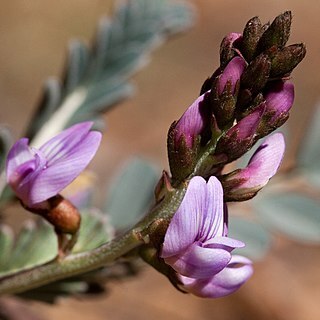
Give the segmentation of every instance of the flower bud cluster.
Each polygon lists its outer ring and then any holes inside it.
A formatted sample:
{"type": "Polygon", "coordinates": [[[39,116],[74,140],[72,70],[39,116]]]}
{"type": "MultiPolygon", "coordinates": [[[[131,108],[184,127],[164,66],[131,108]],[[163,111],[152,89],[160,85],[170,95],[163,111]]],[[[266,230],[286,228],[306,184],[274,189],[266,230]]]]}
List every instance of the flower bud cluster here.
{"type": "Polygon", "coordinates": [[[273,176],[279,168],[284,153],[285,143],[281,133],[269,134],[283,124],[288,118],[294,99],[294,86],[288,79],[293,70],[305,56],[306,50],[303,44],[286,46],[290,34],[291,20],[291,12],[286,12],[276,17],[271,24],[262,25],[258,17],[250,19],[242,33],[231,33],[223,39],[220,49],[220,66],[202,85],[200,95],[178,120],[171,125],[168,135],[168,153],[172,179],[165,173],[156,190],[157,199],[163,199],[166,193],[183,182],[188,184],[185,196],[169,225],[166,232],[159,256],[176,274],[176,280],[171,281],[185,291],[201,297],[222,297],[235,291],[250,277],[253,271],[251,261],[244,257],[232,254],[233,249],[245,246],[242,242],[228,237],[228,215],[226,201],[244,201],[252,198],[273,176]],[[268,135],[254,153],[246,167],[223,174],[224,166],[245,154],[259,139],[268,135]]]}
{"type": "Polygon", "coordinates": [[[238,33],[231,33],[222,40],[220,51],[220,67],[204,83],[201,89],[200,96],[186,111],[179,120],[171,125],[168,135],[168,152],[173,184],[177,184],[190,176],[199,174],[207,178],[214,173],[221,172],[224,165],[237,159],[250,150],[257,140],[266,136],[286,122],[294,100],[294,86],[289,80],[290,74],[305,56],[306,51],[304,43],[286,46],[289,37],[292,17],[290,12],[285,12],[274,19],[273,23],[263,25],[257,16],[251,19],[246,25],[242,34],[238,33]]]}

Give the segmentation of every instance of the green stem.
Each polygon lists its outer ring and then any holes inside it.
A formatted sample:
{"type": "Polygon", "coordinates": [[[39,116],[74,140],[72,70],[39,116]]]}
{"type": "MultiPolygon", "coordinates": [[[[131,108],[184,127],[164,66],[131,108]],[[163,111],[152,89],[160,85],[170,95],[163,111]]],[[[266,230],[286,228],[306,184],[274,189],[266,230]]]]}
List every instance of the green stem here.
{"type": "Polygon", "coordinates": [[[162,202],[152,209],[146,217],[131,230],[109,242],[91,251],[70,255],[60,260],[56,259],[45,264],[35,267],[31,269],[25,270],[6,276],[0,280],[0,294],[19,293],[59,280],[94,270],[113,262],[133,249],[148,243],[151,230],[154,222],[161,219],[170,219],[180,205],[186,190],[186,184],[180,188],[175,190],[168,194],[162,202]]]}
{"type": "Polygon", "coordinates": [[[0,282],[0,293],[3,294],[23,292],[55,281],[90,271],[96,269],[114,261],[116,259],[138,246],[144,243],[137,233],[133,230],[120,237],[91,251],[68,256],[62,260],[56,259],[46,264],[13,274],[3,278],[0,282]]]}

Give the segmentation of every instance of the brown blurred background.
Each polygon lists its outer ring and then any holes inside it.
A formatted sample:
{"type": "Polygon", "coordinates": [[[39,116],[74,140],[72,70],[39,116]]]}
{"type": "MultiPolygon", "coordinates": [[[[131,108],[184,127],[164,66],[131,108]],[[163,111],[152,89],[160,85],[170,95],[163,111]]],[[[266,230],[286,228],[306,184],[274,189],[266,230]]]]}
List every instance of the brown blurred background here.
{"type": "MultiPolygon", "coordinates": [[[[151,64],[133,78],[138,90],[134,98],[125,102],[110,112],[106,118],[108,126],[102,146],[92,165],[99,175],[99,183],[103,184],[127,157],[133,154],[139,154],[157,163],[160,167],[167,168],[166,149],[166,133],[171,122],[179,117],[184,110],[195,98],[203,81],[218,65],[219,44],[224,35],[230,32],[241,32],[247,20],[257,14],[264,23],[287,9],[294,11],[291,43],[306,42],[308,51],[306,58],[292,75],[296,88],[296,101],[289,123],[292,140],[289,144],[286,161],[287,165],[293,163],[296,150],[305,126],[319,97],[320,80],[319,65],[320,43],[319,39],[320,19],[320,8],[318,0],[244,0],[240,1],[222,0],[201,0],[193,2],[198,11],[196,24],[189,32],[173,39],[153,53],[151,64]]],[[[66,319],[73,316],[79,320],[86,319],[217,319],[221,320],[246,319],[278,319],[307,320],[320,319],[319,301],[320,297],[320,247],[299,244],[278,236],[272,250],[264,260],[256,264],[254,276],[240,291],[229,297],[216,300],[204,300],[175,291],[166,279],[149,268],[145,268],[139,277],[111,284],[109,294],[87,299],[78,298],[62,299],[54,306],[36,303],[28,304],[28,308],[39,314],[44,319],[66,319]]],[[[92,38],[98,18],[106,14],[110,14],[113,1],[109,0],[41,0],[2,0],[0,15],[0,122],[9,124],[17,138],[22,134],[39,97],[44,80],[49,76],[58,76],[62,70],[68,39],[78,37],[88,41],[92,38]]]]}

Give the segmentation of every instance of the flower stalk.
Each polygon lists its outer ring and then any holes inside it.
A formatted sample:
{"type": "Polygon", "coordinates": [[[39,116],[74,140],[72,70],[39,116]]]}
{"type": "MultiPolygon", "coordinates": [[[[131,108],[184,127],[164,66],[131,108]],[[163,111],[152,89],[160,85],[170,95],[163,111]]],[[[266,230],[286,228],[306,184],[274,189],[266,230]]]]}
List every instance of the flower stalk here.
{"type": "Polygon", "coordinates": [[[150,243],[150,238],[155,230],[159,230],[154,228],[157,221],[170,221],[176,211],[182,200],[186,191],[186,185],[184,184],[170,192],[157,206],[150,210],[149,214],[139,223],[129,231],[117,237],[111,241],[95,249],[86,252],[75,254],[71,254],[61,259],[55,259],[43,265],[19,272],[0,278],[0,294],[10,294],[23,292],[59,280],[94,270],[106,265],[111,264],[131,251],[139,247],[146,246],[150,243]]]}

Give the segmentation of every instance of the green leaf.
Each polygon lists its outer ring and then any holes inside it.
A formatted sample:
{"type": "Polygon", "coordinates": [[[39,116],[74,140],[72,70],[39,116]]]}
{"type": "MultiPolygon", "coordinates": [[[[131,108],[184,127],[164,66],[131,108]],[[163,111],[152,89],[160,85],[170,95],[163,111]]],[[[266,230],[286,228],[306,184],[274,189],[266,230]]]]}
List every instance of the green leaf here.
{"type": "Polygon", "coordinates": [[[127,81],[131,76],[148,62],[148,57],[152,49],[167,35],[183,31],[190,26],[193,20],[193,11],[190,6],[183,2],[160,0],[133,0],[129,1],[118,1],[112,20],[106,19],[101,20],[93,45],[90,49],[81,42],[75,40],[71,43],[61,87],[57,81],[50,82],[46,87],[43,98],[38,107],[37,111],[31,121],[26,135],[32,139],[35,145],[40,145],[52,136],[53,131],[57,133],[66,127],[74,123],[76,119],[87,120],[96,119],[98,114],[123,99],[132,96],[132,85],[127,81]]]}
{"type": "Polygon", "coordinates": [[[127,165],[111,186],[109,193],[106,200],[106,204],[103,210],[110,215],[111,223],[116,229],[121,230],[126,229],[138,222],[138,221],[145,213],[152,201],[154,188],[158,179],[158,174],[154,167],[148,163],[140,159],[134,159],[127,165]]]}
{"type": "MultiPolygon", "coordinates": [[[[30,220],[25,222],[21,230],[15,240],[12,231],[8,226],[4,225],[0,226],[0,276],[11,273],[50,261],[57,256],[58,249],[57,246],[57,239],[52,226],[42,219],[36,221],[30,220]]],[[[102,244],[111,240],[114,234],[113,229],[110,225],[108,217],[99,211],[91,209],[81,212],[81,224],[78,241],[73,249],[74,253],[87,251],[95,248],[102,244]]]]}
{"type": "Polygon", "coordinates": [[[233,252],[247,257],[255,261],[260,260],[266,255],[271,245],[271,236],[267,230],[260,224],[245,218],[235,217],[231,217],[229,223],[229,232],[228,236],[235,239],[243,241],[245,244],[244,248],[237,249],[233,251],[233,252]]]}
{"type": "Polygon", "coordinates": [[[78,239],[76,244],[73,249],[73,253],[82,252],[90,250],[96,248],[102,244],[108,242],[113,238],[114,234],[113,228],[111,226],[109,221],[109,217],[104,214],[95,208],[90,210],[85,210],[81,212],[81,225],[78,239]]]}
{"type": "Polygon", "coordinates": [[[1,225],[0,226],[0,270],[2,270],[6,261],[7,261],[13,246],[14,240],[14,234],[12,230],[9,226],[3,224],[1,225]]]}
{"type": "Polygon", "coordinates": [[[292,239],[308,243],[320,243],[320,202],[296,193],[283,193],[281,194],[274,194],[270,196],[261,197],[258,201],[253,201],[255,209],[261,219],[271,228],[283,233],[292,239]]]}
{"type": "Polygon", "coordinates": [[[66,66],[64,82],[65,95],[73,91],[83,78],[87,69],[88,63],[90,58],[90,54],[88,49],[86,45],[82,42],[77,40],[70,41],[67,61],[66,66]]]}
{"type": "Polygon", "coordinates": [[[2,275],[38,265],[49,261],[57,256],[57,240],[52,227],[47,223],[41,219],[36,221],[29,220],[25,222],[15,241],[9,254],[7,254],[3,260],[0,260],[0,274],[2,275]]]}

